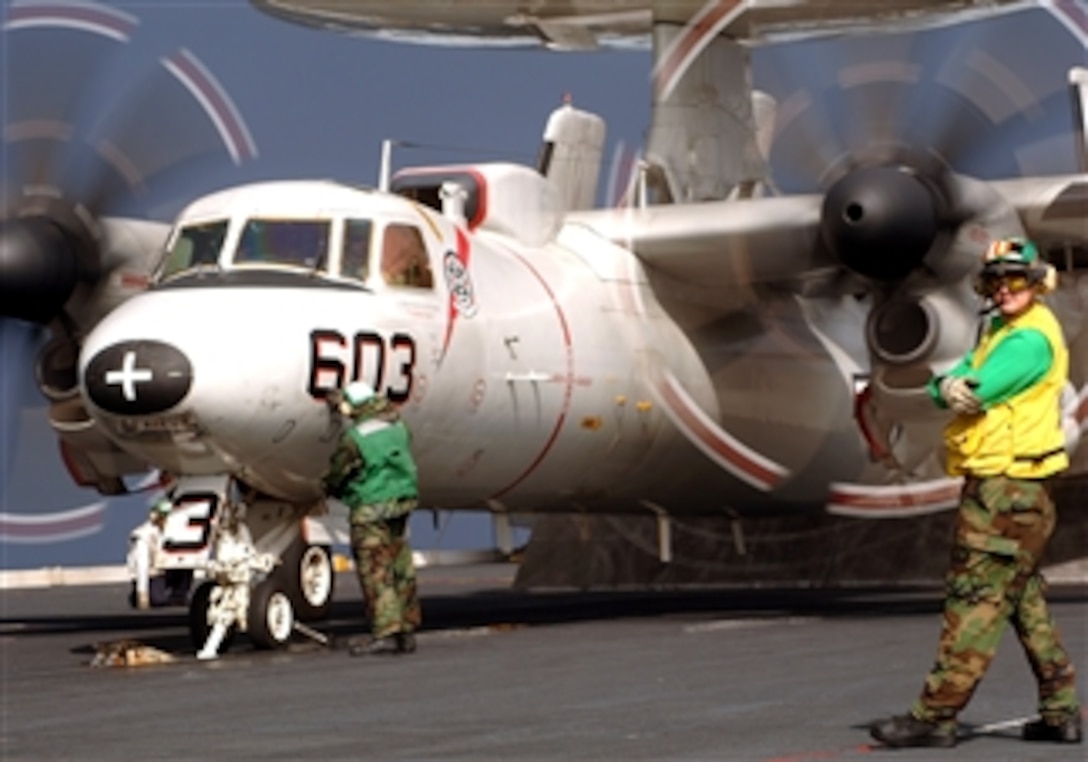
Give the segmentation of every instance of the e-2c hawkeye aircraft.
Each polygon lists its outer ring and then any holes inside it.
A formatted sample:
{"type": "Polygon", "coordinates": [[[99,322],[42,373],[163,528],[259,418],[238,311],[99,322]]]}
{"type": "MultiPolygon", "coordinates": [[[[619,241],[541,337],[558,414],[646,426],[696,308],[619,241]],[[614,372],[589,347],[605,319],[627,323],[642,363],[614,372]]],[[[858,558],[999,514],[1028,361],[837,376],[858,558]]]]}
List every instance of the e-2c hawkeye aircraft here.
{"type": "MultiPolygon", "coordinates": [[[[1065,416],[1071,451],[1078,447],[1087,356],[1081,346],[1080,269],[1088,239],[1088,174],[981,180],[953,171],[937,145],[912,145],[875,130],[826,164],[818,194],[774,195],[767,178],[767,141],[775,107],[751,89],[746,48],[762,34],[752,18],[674,18],[678,2],[649,5],[655,69],[653,121],[645,154],[622,209],[593,209],[606,128],[600,118],[565,104],[550,117],[536,168],[501,162],[404,169],[374,189],[325,180],[256,183],[217,192],[190,203],[175,220],[149,287],[91,325],[65,333],[67,351],[43,354],[45,370],[60,368],[77,348],[78,366],[66,390],[51,389],[52,417],[76,480],[109,493],[128,474],[155,467],[170,475],[173,503],[164,545],[167,565],[199,569],[207,578],[190,602],[193,640],[207,659],[238,629],[266,648],[287,643],[296,619],[318,618],[329,610],[333,575],[327,544],[309,533],[324,507],[319,480],[344,423],[327,398],[347,382],[361,378],[399,404],[412,429],[426,507],[511,514],[560,512],[656,515],[664,533],[674,517],[828,512],[873,517],[927,513],[954,505],[959,484],[941,475],[938,446],[944,416],[925,397],[924,382],[972,346],[980,304],[971,287],[982,253],[994,238],[1027,234],[1062,272],[1056,303],[1074,351],[1065,416]],[[672,67],[676,44],[693,53],[672,67]],[[684,43],[694,29],[710,37],[684,43]]],[[[974,3],[912,3],[849,4],[856,16],[889,24],[974,3]]],[[[19,261],[50,262],[60,248],[23,234],[19,261]]],[[[797,24],[808,8],[823,34],[824,4],[790,4],[797,24]]],[[[24,280],[23,293],[51,294],[52,280],[45,274],[24,280]]],[[[79,221],[35,207],[37,218],[78,229],[79,221]]],[[[1072,90],[1083,105],[1086,74],[1072,70],[1072,90]]],[[[9,222],[4,232],[12,241],[24,228],[9,222]]]]}

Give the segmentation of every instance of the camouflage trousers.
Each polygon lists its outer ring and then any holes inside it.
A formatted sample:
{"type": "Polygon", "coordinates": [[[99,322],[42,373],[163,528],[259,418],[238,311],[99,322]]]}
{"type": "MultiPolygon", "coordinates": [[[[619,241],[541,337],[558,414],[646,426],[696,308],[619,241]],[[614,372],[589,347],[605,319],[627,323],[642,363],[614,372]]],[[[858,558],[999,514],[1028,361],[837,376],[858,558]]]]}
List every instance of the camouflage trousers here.
{"type": "Polygon", "coordinates": [[[1049,721],[1059,721],[1079,712],[1074,681],[1074,669],[1045,601],[1045,581],[1039,572],[1039,563],[1056,521],[1053,502],[1043,481],[996,477],[967,479],[960,503],[950,566],[947,574],[943,622],[937,658],[911,714],[922,720],[950,723],[967,704],[994,657],[1006,624],[1011,621],[1038,683],[1039,714],[1049,721]]]}
{"type": "Polygon", "coordinates": [[[421,624],[421,611],[418,598],[415,572],[411,550],[405,536],[407,515],[395,518],[361,523],[352,523],[350,536],[358,577],[364,598],[372,635],[378,639],[400,632],[413,632],[421,624]]]}

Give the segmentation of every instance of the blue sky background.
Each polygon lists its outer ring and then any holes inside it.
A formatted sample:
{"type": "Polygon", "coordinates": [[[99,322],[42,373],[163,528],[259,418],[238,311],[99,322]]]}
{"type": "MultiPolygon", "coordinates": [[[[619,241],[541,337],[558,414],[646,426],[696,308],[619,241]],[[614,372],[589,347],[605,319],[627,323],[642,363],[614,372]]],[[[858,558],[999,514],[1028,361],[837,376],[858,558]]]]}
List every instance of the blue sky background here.
{"type": "MultiPolygon", "coordinates": [[[[219,0],[205,3],[114,3],[140,20],[130,42],[82,84],[90,102],[81,112],[81,126],[98,125],[104,113],[139,103],[139,85],[164,57],[186,47],[207,65],[230,94],[246,120],[260,152],[257,159],[235,168],[222,153],[190,173],[156,188],[144,210],[165,220],[194,196],[233,183],[265,178],[326,177],[373,185],[377,180],[380,140],[391,137],[432,147],[396,152],[393,166],[501,159],[533,163],[547,116],[568,92],[578,106],[601,113],[609,123],[606,162],[616,145],[641,146],[649,118],[649,52],[554,53],[541,50],[438,48],[367,40],[298,27],[264,16],[244,2],[219,0]]],[[[754,81],[784,100],[799,89],[809,92],[814,105],[780,137],[773,156],[777,183],[787,192],[812,189],[811,173],[797,171],[800,154],[821,125],[845,145],[861,123],[855,111],[873,95],[840,88],[834,74],[857,56],[891,50],[918,63],[922,82],[899,100],[918,135],[933,137],[951,114],[962,129],[956,156],[960,169],[985,177],[1074,171],[1065,71],[1086,59],[1082,45],[1044,11],[1032,11],[994,21],[904,37],[794,44],[755,52],[754,81]],[[973,51],[983,50],[1017,73],[1038,98],[1038,107],[991,125],[948,84],[950,77],[969,76],[973,51]]],[[[44,512],[82,505],[98,497],[68,484],[26,359],[27,332],[11,324],[0,326],[0,512],[44,512]]],[[[113,501],[105,529],[93,537],[48,546],[0,545],[0,568],[121,562],[126,532],[143,518],[146,495],[113,501]]],[[[59,53],[72,37],[37,34],[44,43],[32,48],[0,35],[0,74],[5,92],[71,75],[59,53]]],[[[464,515],[436,534],[428,516],[416,520],[415,539],[418,547],[473,547],[491,542],[487,523],[464,515]]],[[[4,122],[11,118],[4,98],[4,122]]]]}

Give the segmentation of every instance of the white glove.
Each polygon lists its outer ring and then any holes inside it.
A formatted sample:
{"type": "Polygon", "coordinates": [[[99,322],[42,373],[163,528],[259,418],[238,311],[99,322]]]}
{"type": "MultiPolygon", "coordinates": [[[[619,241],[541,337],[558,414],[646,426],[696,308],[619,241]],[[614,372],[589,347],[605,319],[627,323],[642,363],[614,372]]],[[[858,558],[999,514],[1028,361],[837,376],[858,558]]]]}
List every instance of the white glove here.
{"type": "Polygon", "coordinates": [[[940,395],[950,409],[959,414],[966,415],[974,415],[982,412],[982,403],[972,389],[978,385],[976,381],[961,377],[948,376],[942,379],[939,385],[940,395]]]}

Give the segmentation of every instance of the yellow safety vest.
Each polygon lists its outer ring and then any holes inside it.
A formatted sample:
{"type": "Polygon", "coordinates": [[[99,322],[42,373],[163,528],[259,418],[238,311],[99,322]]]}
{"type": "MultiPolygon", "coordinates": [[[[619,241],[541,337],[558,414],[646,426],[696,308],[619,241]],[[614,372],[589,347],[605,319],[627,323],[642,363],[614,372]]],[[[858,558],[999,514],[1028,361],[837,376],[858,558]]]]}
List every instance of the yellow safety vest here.
{"type": "Polygon", "coordinates": [[[1024,312],[995,331],[989,332],[981,339],[973,357],[972,369],[980,368],[994,348],[1015,330],[1028,328],[1040,331],[1050,344],[1054,359],[1047,373],[1034,385],[977,415],[959,415],[944,429],[948,473],[954,476],[965,475],[982,477],[1000,475],[1028,479],[1046,478],[1068,467],[1061,421],[1060,396],[1068,374],[1068,353],[1060,326],[1050,309],[1036,302],[1024,312]]]}

